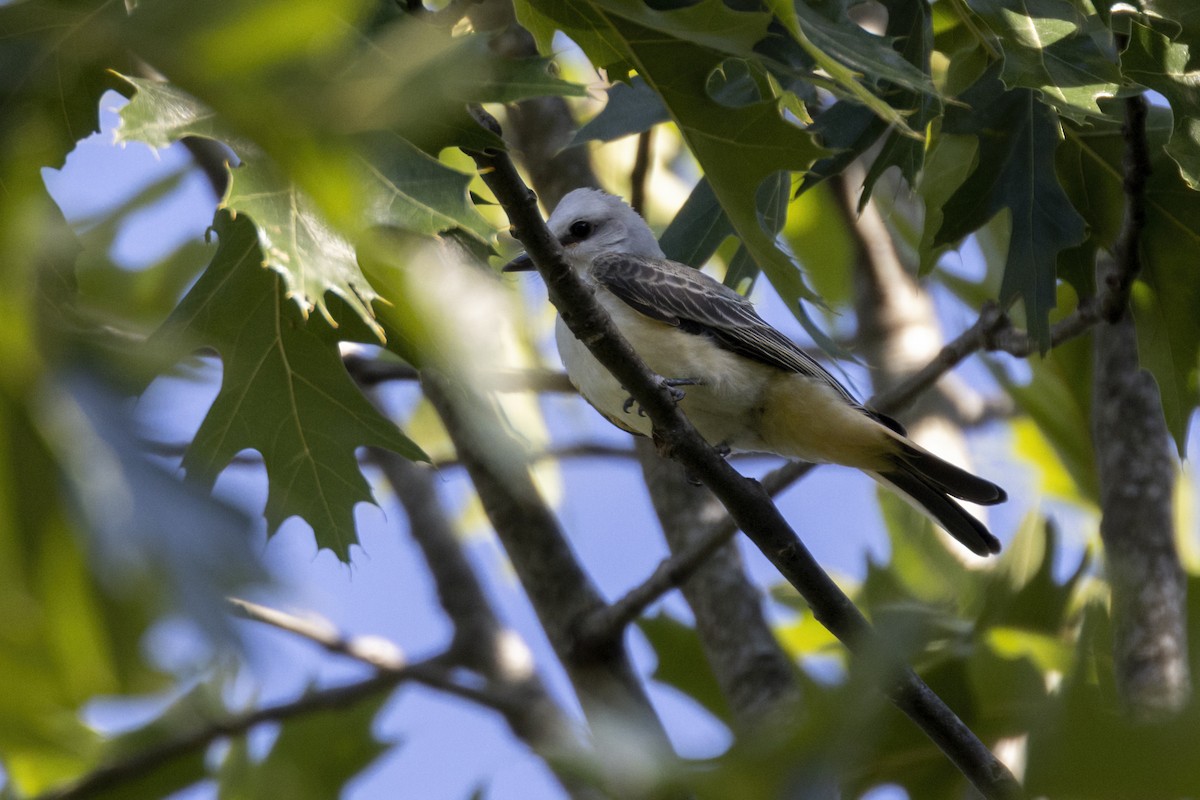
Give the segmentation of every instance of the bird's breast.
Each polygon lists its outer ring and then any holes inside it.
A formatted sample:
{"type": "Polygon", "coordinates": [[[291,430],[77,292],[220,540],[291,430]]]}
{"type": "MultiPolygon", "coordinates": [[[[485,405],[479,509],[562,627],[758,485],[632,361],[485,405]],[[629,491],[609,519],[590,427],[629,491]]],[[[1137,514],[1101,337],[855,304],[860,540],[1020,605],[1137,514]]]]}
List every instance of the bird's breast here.
{"type": "MultiPolygon", "coordinates": [[[[764,450],[763,442],[758,435],[766,390],[773,374],[780,371],[742,357],[722,348],[707,336],[687,333],[672,325],[646,317],[600,287],[596,296],[609,313],[617,327],[650,369],[663,377],[696,380],[698,385],[681,387],[686,394],[680,406],[698,430],[710,443],[728,446],[736,450],[764,450]]],[[[574,336],[560,318],[556,325],[556,339],[559,351],[571,381],[591,404],[622,427],[648,436],[651,431],[650,419],[640,415],[636,403],[625,409],[629,394],[574,336]]]]}

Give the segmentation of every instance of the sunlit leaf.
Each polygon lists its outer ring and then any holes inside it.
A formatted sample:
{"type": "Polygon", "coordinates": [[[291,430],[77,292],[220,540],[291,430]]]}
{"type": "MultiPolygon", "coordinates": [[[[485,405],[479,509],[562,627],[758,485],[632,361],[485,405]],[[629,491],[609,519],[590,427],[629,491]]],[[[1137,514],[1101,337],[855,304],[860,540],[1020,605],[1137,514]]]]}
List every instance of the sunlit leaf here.
{"type": "Polygon", "coordinates": [[[121,76],[136,92],[120,112],[120,123],[115,132],[115,141],[122,144],[141,142],[155,148],[164,148],[186,136],[196,136],[224,142],[234,149],[241,149],[236,136],[221,123],[215,112],[186,92],[164,81],[121,76]]]}
{"type": "Polygon", "coordinates": [[[1088,116],[1100,116],[1104,114],[1097,101],[1115,95],[1121,79],[1112,34],[1096,15],[1084,13],[1080,5],[1070,0],[1020,0],[1013,2],[998,0],[976,0],[969,7],[981,17],[996,35],[1003,48],[1004,62],[1000,77],[1008,88],[1022,88],[1035,90],[1062,115],[1081,121],[1088,116]]]}

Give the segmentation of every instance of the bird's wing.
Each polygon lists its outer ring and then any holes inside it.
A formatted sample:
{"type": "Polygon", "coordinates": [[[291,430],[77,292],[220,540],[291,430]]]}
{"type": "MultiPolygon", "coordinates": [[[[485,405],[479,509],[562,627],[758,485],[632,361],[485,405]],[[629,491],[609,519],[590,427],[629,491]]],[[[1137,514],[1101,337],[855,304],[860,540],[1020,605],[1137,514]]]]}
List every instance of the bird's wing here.
{"type": "MultiPolygon", "coordinates": [[[[799,373],[826,383],[853,405],[860,405],[838,381],[794,343],[759,317],[751,302],[731,289],[696,269],[670,260],[623,254],[605,254],[595,258],[589,271],[597,282],[640,313],[678,327],[689,333],[709,336],[722,347],[744,356],[788,372],[799,373]]],[[[890,427],[900,428],[897,422],[881,420],[890,427]]]]}

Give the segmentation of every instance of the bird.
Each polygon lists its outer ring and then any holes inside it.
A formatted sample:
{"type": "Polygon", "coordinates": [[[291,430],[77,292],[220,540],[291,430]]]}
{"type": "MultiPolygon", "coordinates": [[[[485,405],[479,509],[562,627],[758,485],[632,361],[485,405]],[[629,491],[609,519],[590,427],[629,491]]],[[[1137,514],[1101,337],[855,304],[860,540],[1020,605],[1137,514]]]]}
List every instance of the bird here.
{"type": "MultiPolygon", "coordinates": [[[[680,408],[703,438],[723,452],[765,453],[809,462],[838,464],[859,469],[924,512],[974,554],[986,556],[1000,552],[1000,541],[956,500],[991,506],[1006,500],[1006,492],[996,484],[944,460],[912,441],[900,423],[863,405],[822,366],[785,335],[764,321],[747,298],[696,268],[667,259],[645,220],[621,198],[596,189],[580,188],[565,194],[546,223],[562,246],[566,263],[592,287],[595,297],[646,365],[673,386],[680,408]]],[[[554,337],[569,380],[589,403],[613,424],[633,434],[652,435],[652,425],[621,385],[557,317],[554,337]]],[[[523,253],[502,268],[506,273],[533,270],[531,257],[523,253]]]]}

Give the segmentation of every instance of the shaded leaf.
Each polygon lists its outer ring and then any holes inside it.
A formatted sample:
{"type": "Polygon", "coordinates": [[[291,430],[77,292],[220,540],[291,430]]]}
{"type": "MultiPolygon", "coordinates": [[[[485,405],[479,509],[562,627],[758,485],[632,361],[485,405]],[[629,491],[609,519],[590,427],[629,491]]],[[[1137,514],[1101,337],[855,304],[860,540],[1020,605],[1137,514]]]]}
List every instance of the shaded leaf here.
{"type": "Polygon", "coordinates": [[[801,319],[805,317],[796,300],[813,297],[796,268],[760,224],[755,200],[763,182],[778,172],[805,169],[821,152],[808,133],[784,121],[775,99],[731,109],[720,104],[706,92],[710,75],[729,55],[752,57],[752,48],[765,34],[770,17],[763,13],[734,11],[719,0],[709,0],[684,8],[657,12],[638,0],[601,0],[571,4],[560,0],[517,3],[519,18],[535,7],[542,20],[550,19],[581,45],[595,64],[621,78],[632,68],[657,92],[701,167],[736,232],[783,299],[801,319]]]}
{"type": "Polygon", "coordinates": [[[99,130],[99,101],[103,92],[118,82],[105,70],[123,65],[129,59],[117,35],[125,13],[122,3],[105,0],[27,0],[0,5],[0,114],[0,143],[24,131],[23,148],[31,166],[60,166],[77,141],[99,130]]]}
{"type": "Polygon", "coordinates": [[[261,761],[253,762],[246,751],[244,739],[239,741],[221,768],[219,800],[272,800],[285,797],[291,800],[327,800],[343,796],[346,784],[388,750],[389,746],[377,740],[372,731],[372,723],[389,696],[385,693],[344,708],[316,711],[285,721],[271,749],[261,761]]]}
{"type": "Polygon", "coordinates": [[[494,233],[492,226],[478,213],[467,194],[472,176],[457,171],[429,156],[397,135],[383,135],[375,140],[367,156],[367,167],[376,184],[376,193],[368,201],[368,216],[374,224],[400,227],[419,234],[434,235],[453,229],[465,231],[480,242],[489,243],[494,233]]]}
{"type": "Polygon", "coordinates": [[[240,450],[251,448],[262,453],[270,485],[265,515],[271,532],[290,516],[299,515],[313,527],[318,546],[329,548],[345,561],[356,539],[353,505],[373,499],[354,454],[359,446],[382,446],[410,458],[422,458],[424,454],[362,396],[342,367],[333,329],[315,317],[305,321],[294,304],[286,302],[284,279],[264,267],[256,228],[248,221],[221,214],[214,225],[221,242],[214,260],[154,338],[177,347],[205,345],[217,350],[224,363],[222,389],[182,461],[189,475],[210,487],[219,472],[240,450]]]}
{"type": "Polygon", "coordinates": [[[1192,61],[1192,47],[1183,42],[1174,42],[1150,27],[1133,22],[1128,46],[1122,55],[1121,62],[1124,74],[1144,86],[1162,94],[1170,104],[1173,112],[1173,129],[1165,150],[1176,163],[1181,174],[1190,189],[1200,188],[1200,70],[1189,69],[1192,61]]]}
{"type": "Polygon", "coordinates": [[[947,110],[943,127],[946,133],[976,135],[980,141],[977,167],[942,208],[943,222],[933,242],[934,246],[958,241],[1004,210],[1009,211],[1011,227],[1007,259],[999,299],[1004,306],[1019,298],[1023,301],[1030,334],[1043,350],[1049,345],[1049,314],[1056,304],[1056,261],[1058,253],[1083,241],[1087,228],[1061,187],[1055,171],[1055,149],[1058,143],[1058,128],[1051,113],[1027,89],[1004,91],[994,68],[961,97],[973,111],[955,107],[947,110]]]}
{"type": "Polygon", "coordinates": [[[655,125],[669,120],[670,116],[657,93],[639,76],[635,76],[627,83],[615,83],[608,89],[606,106],[600,112],[577,131],[572,141],[573,145],[596,140],[607,142],[647,130],[655,125]]]}
{"type": "MultiPolygon", "coordinates": [[[[1077,339],[1062,344],[1040,359],[1031,359],[1032,378],[1027,385],[1018,385],[997,366],[992,369],[993,374],[1017,403],[1018,407],[1034,422],[1071,478],[1080,498],[1097,505],[1099,501],[1099,480],[1095,462],[1090,423],[1092,375],[1092,361],[1090,343],[1087,339],[1077,339]]],[[[1031,451],[1017,450],[1025,458],[1036,459],[1040,452],[1036,450],[1031,451]]]]}
{"type": "Polygon", "coordinates": [[[661,236],[659,243],[665,254],[670,259],[699,268],[711,258],[723,241],[735,232],[706,178],[701,178],[681,208],[661,236]]]}
{"type": "MultiPolygon", "coordinates": [[[[1143,270],[1130,299],[1138,331],[1139,362],[1152,373],[1158,383],[1166,422],[1180,452],[1184,452],[1192,411],[1200,401],[1200,317],[1194,311],[1200,304],[1200,279],[1192,255],[1200,245],[1200,195],[1186,186],[1177,168],[1160,146],[1170,133],[1165,110],[1151,108],[1147,131],[1153,157],[1146,195],[1147,216],[1141,247],[1143,270]]],[[[1089,205],[1096,207],[1116,203],[1121,196],[1123,139],[1117,124],[1080,130],[1066,128],[1069,147],[1075,150],[1078,167],[1089,190],[1089,205]]]]}
{"type": "Polygon", "coordinates": [[[654,617],[640,619],[637,624],[658,655],[658,665],[653,675],[654,679],[677,689],[700,704],[717,717],[727,722],[731,719],[728,704],[709,666],[696,630],[663,614],[654,617]]]}

